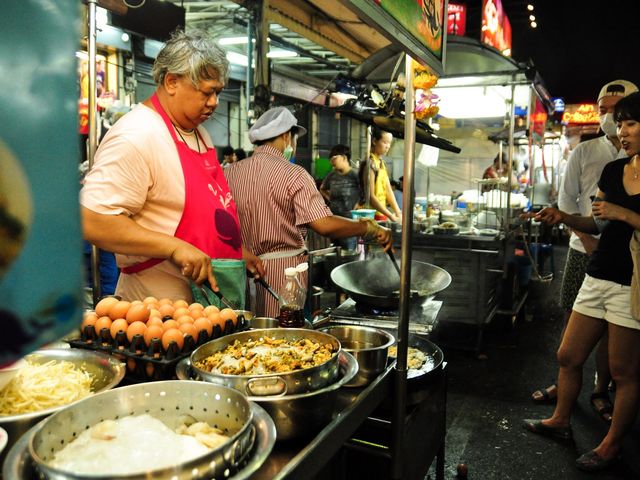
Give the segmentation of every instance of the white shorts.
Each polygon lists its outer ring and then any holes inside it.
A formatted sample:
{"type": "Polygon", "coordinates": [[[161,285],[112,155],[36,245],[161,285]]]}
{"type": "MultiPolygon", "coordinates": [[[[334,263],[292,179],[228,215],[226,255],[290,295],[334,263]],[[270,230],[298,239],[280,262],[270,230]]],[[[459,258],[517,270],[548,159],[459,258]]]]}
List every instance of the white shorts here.
{"type": "Polygon", "coordinates": [[[605,320],[610,323],[624,327],[636,329],[640,330],[640,323],[631,317],[631,287],[585,275],[585,278],[574,303],[573,308],[576,312],[592,317],[605,320]]]}

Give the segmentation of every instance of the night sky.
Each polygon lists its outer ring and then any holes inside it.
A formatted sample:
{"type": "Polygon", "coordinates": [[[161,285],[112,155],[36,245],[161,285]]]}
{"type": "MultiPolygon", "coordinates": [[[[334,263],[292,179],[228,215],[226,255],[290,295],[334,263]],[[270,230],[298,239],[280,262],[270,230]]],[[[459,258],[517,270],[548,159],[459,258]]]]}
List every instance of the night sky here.
{"type": "MultiPolygon", "coordinates": [[[[609,81],[621,78],[632,81],[640,86],[640,0],[582,0],[501,0],[512,26],[512,57],[519,62],[526,62],[531,58],[552,97],[563,97],[566,103],[594,102],[601,87],[609,81]],[[537,29],[530,29],[526,3],[532,3],[538,24],[537,29]]],[[[467,0],[468,13],[467,20],[467,36],[480,39],[480,13],[482,0],[467,0]]]]}

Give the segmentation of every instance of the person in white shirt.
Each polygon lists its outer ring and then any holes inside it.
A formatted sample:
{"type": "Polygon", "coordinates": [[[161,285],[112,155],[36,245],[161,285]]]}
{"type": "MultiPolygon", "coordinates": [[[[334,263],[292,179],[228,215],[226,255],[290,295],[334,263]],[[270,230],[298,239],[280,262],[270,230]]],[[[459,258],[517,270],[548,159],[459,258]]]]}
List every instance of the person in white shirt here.
{"type": "MultiPolygon", "coordinates": [[[[558,208],[568,213],[583,216],[590,216],[593,199],[597,191],[597,183],[606,164],[626,155],[620,144],[613,119],[613,110],[618,101],[628,94],[639,91],[635,84],[625,80],[615,80],[603,86],[597,99],[601,129],[604,135],[578,144],[569,157],[564,173],[558,199],[558,208]]],[[[565,312],[565,325],[571,312],[575,299],[584,279],[589,257],[596,247],[599,237],[573,230],[571,234],[567,259],[562,280],[560,304],[565,312]]],[[[596,377],[593,392],[591,396],[591,405],[605,422],[611,422],[612,406],[607,390],[611,377],[609,372],[606,333],[596,350],[596,377]]],[[[553,384],[546,388],[535,391],[532,395],[532,399],[537,402],[554,402],[557,395],[557,386],[553,384]]]]}

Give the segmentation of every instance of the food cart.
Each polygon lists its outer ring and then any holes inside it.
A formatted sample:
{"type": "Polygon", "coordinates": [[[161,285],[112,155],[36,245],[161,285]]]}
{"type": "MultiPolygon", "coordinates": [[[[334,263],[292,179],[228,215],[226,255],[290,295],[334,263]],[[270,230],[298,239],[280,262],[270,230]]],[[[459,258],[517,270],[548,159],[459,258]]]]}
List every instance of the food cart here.
{"type": "MultiPolygon", "coordinates": [[[[245,467],[238,463],[232,478],[306,478],[335,467],[346,478],[345,469],[328,461],[350,440],[351,451],[371,458],[373,452],[353,435],[360,428],[373,430],[381,439],[375,455],[383,460],[382,467],[391,470],[391,478],[423,478],[432,459],[438,457],[437,475],[440,480],[444,475],[444,446],[446,390],[446,371],[441,352],[433,351],[434,363],[426,370],[412,378],[408,378],[407,351],[409,347],[423,348],[432,344],[409,335],[410,296],[412,252],[410,223],[413,215],[410,198],[411,189],[407,189],[404,216],[406,222],[402,237],[401,284],[399,298],[399,310],[394,317],[398,341],[397,362],[388,364],[367,386],[338,390],[330,421],[321,429],[289,442],[281,442],[274,448],[274,426],[258,409],[254,410],[254,442],[245,467]],[[378,407],[386,411],[386,418],[368,418],[378,407]],[[382,444],[390,435],[392,439],[387,445],[382,444]]],[[[36,474],[36,465],[28,444],[34,439],[38,450],[57,435],[76,436],[75,428],[86,429],[84,423],[73,424],[73,429],[62,428],[65,419],[86,415],[94,422],[103,410],[86,408],[87,404],[80,403],[71,408],[62,408],[47,423],[33,427],[14,443],[3,466],[3,474],[8,478],[33,478],[36,474]]],[[[191,388],[209,394],[203,386],[195,387],[193,382],[184,381],[164,385],[160,382],[143,382],[95,395],[110,405],[131,406],[129,411],[194,409],[205,410],[209,407],[196,401],[189,405],[183,404],[191,388]]],[[[405,180],[410,186],[413,181],[414,142],[416,135],[412,109],[407,109],[406,118],[401,119],[405,141],[405,180]]],[[[95,40],[95,1],[89,0],[89,90],[95,92],[95,40]]],[[[353,361],[345,354],[346,367],[341,364],[342,381],[355,372],[353,361]]],[[[410,86],[406,92],[405,103],[413,105],[412,90],[410,86]]],[[[439,2],[439,21],[442,26],[445,2],[439,2]]],[[[89,157],[94,156],[96,137],[90,139],[89,157]]],[[[412,70],[408,61],[405,75],[411,85],[412,70]]],[[[231,454],[246,453],[244,441],[231,454]]],[[[95,111],[95,96],[89,96],[90,113],[95,111]]],[[[431,141],[437,145],[444,145],[443,141],[433,137],[431,141]]],[[[38,475],[47,469],[38,463],[38,475]]],[[[118,348],[117,334],[115,341],[109,348],[118,348]]],[[[95,136],[95,129],[90,126],[90,132],[95,136]]],[[[129,347],[135,343],[129,338],[129,347]]],[[[76,319],[72,315],[67,323],[76,319]]],[[[56,437],[54,443],[61,444],[56,437]]]]}

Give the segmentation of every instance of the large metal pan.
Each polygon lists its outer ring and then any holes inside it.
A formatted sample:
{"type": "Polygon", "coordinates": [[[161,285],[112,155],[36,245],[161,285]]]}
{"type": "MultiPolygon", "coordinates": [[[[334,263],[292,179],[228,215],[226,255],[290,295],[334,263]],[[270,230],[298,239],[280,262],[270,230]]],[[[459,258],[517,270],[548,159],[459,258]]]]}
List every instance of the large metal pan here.
{"type": "MultiPolygon", "coordinates": [[[[400,283],[398,274],[387,257],[347,263],[336,267],[331,273],[331,278],[333,282],[348,293],[356,301],[373,307],[386,308],[397,308],[399,303],[399,295],[400,283]]],[[[424,262],[412,261],[411,268],[411,293],[410,297],[412,302],[421,302],[441,291],[448,287],[451,282],[451,275],[442,268],[424,262]]]]}

